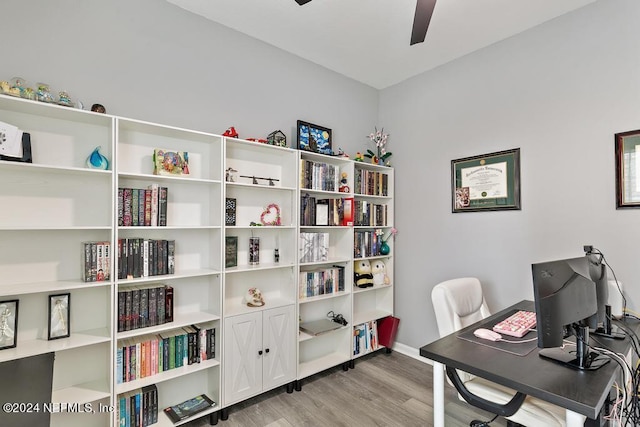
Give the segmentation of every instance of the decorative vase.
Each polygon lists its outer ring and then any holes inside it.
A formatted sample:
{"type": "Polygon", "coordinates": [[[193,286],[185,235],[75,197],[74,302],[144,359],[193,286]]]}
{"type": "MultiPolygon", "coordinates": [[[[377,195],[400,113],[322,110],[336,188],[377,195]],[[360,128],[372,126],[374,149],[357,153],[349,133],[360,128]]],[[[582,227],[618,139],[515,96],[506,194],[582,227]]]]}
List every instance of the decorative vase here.
{"type": "Polygon", "coordinates": [[[105,156],[100,153],[101,146],[97,146],[88,157],[86,163],[88,168],[96,169],[107,170],[109,166],[109,161],[105,156]]]}
{"type": "Polygon", "coordinates": [[[383,255],[388,255],[390,252],[390,247],[387,243],[386,241],[382,241],[381,245],[380,246],[380,254],[383,255]]]}

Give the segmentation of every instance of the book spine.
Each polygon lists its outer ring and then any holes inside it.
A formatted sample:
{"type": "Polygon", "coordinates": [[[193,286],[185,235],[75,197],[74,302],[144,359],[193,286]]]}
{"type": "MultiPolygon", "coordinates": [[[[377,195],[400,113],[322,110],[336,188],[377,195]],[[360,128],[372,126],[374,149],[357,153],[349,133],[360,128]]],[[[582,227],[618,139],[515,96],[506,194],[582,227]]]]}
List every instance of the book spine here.
{"type": "Polygon", "coordinates": [[[91,242],[83,242],[83,257],[82,261],[83,269],[83,282],[91,282],[91,242]]]}
{"type": "Polygon", "coordinates": [[[144,199],[145,200],[144,207],[144,225],[146,226],[150,226],[151,224],[151,190],[148,189],[143,191],[145,196],[144,199]]]}
{"type": "Polygon", "coordinates": [[[168,240],[167,243],[167,274],[174,274],[175,272],[175,240],[168,240]]]}
{"type": "Polygon", "coordinates": [[[123,188],[123,226],[132,226],[132,213],[131,209],[132,205],[132,188],[123,188]]]}
{"type": "Polygon", "coordinates": [[[148,187],[151,191],[151,203],[150,226],[158,226],[158,206],[159,192],[159,188],[158,184],[152,184],[148,187]]]}
{"type": "Polygon", "coordinates": [[[145,224],[145,190],[143,189],[137,189],[138,195],[138,202],[137,206],[138,214],[138,221],[137,225],[140,226],[144,226],[145,224]]]}
{"type": "Polygon", "coordinates": [[[173,322],[174,318],[173,308],[174,306],[174,288],[170,286],[166,286],[164,294],[165,294],[165,323],[173,322]]]}
{"type": "Polygon", "coordinates": [[[158,198],[158,226],[167,226],[167,207],[168,187],[159,187],[158,198]]]}
{"type": "Polygon", "coordinates": [[[139,212],[138,208],[139,204],[139,193],[137,189],[131,189],[131,225],[134,226],[138,226],[139,224],[139,212]]]}

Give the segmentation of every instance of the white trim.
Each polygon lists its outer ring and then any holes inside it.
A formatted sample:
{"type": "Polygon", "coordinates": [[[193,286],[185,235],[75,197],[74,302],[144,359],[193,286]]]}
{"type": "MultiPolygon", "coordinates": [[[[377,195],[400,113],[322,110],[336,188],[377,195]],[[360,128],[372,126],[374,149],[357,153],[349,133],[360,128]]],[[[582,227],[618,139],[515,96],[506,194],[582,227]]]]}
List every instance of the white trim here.
{"type": "Polygon", "coordinates": [[[400,343],[395,343],[392,348],[392,350],[413,358],[421,362],[431,365],[433,365],[433,361],[424,357],[420,356],[419,349],[414,348],[400,343]]]}

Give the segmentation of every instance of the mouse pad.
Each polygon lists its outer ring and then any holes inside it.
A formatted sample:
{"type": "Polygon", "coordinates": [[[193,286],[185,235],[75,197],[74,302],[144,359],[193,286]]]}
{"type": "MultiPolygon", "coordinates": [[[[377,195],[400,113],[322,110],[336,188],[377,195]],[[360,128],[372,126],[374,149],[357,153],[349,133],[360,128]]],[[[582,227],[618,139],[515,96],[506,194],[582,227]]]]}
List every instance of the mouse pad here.
{"type": "Polygon", "coordinates": [[[502,334],[502,338],[512,342],[497,341],[495,342],[479,338],[474,335],[475,329],[484,328],[492,330],[493,326],[518,311],[514,309],[497,319],[483,323],[472,329],[459,334],[458,338],[506,352],[520,356],[526,356],[537,347],[537,335],[536,331],[530,331],[521,338],[513,337],[502,334]]]}

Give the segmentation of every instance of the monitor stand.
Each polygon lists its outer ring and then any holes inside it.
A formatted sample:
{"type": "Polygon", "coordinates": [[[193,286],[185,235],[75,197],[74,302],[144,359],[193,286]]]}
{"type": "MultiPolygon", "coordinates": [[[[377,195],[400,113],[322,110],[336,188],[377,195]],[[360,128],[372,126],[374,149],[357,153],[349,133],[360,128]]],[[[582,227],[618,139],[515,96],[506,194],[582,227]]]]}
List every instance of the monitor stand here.
{"type": "Polygon", "coordinates": [[[589,330],[588,326],[580,326],[575,327],[576,339],[576,349],[571,351],[563,348],[555,348],[543,349],[539,351],[539,356],[546,359],[552,360],[575,369],[592,371],[598,369],[610,361],[610,357],[593,350],[590,350],[587,344],[589,341],[589,330]]]}
{"type": "Polygon", "coordinates": [[[623,340],[626,336],[625,334],[621,329],[614,325],[612,325],[611,318],[611,306],[606,304],[605,309],[605,313],[604,322],[603,326],[595,328],[591,333],[595,335],[610,338],[623,340]]]}

